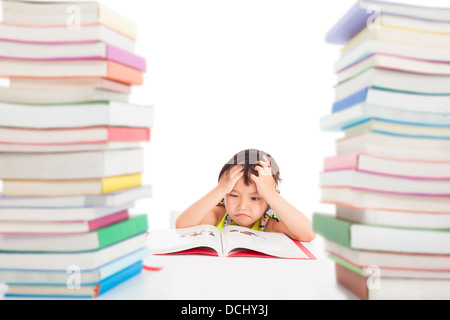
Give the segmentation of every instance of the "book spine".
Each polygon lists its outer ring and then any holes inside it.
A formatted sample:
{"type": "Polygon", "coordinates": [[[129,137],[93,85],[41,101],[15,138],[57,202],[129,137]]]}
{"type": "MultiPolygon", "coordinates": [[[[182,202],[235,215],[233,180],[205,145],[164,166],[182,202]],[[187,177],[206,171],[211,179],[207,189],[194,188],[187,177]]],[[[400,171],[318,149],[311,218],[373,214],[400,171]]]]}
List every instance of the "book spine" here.
{"type": "Polygon", "coordinates": [[[119,191],[126,189],[138,187],[142,185],[142,174],[134,174],[128,175],[118,177],[106,178],[102,180],[102,192],[103,194],[119,191]]]}
{"type": "Polygon", "coordinates": [[[114,224],[125,220],[129,218],[129,214],[128,210],[124,210],[117,213],[106,216],[98,219],[92,220],[88,222],[89,230],[92,231],[100,229],[114,224]]]}
{"type": "Polygon", "coordinates": [[[146,73],[147,68],[146,63],[146,59],[112,45],[106,44],[106,57],[111,60],[127,66],[141,71],[146,73]]]}
{"type": "Polygon", "coordinates": [[[129,219],[96,231],[99,245],[98,249],[101,249],[131,237],[139,234],[144,233],[148,230],[148,226],[147,215],[140,215],[129,219]]]}
{"type": "Polygon", "coordinates": [[[362,103],[366,101],[369,88],[364,88],[364,89],[352,95],[341,100],[337,101],[333,104],[332,111],[332,113],[336,113],[343,110],[347,109],[358,104],[362,103]]]}
{"type": "Polygon", "coordinates": [[[353,223],[348,221],[341,220],[322,214],[317,213],[313,215],[313,228],[315,232],[321,235],[325,238],[329,240],[337,243],[349,248],[351,247],[350,228],[353,223]]]}
{"type": "Polygon", "coordinates": [[[119,284],[129,279],[138,274],[142,271],[143,265],[143,261],[139,261],[110,277],[105,279],[100,282],[98,287],[97,296],[101,295],[113,288],[119,284]]]}
{"type": "Polygon", "coordinates": [[[129,141],[148,142],[150,139],[150,128],[136,128],[114,127],[108,127],[108,141],[129,141]]]}
{"type": "Polygon", "coordinates": [[[358,169],[358,166],[359,154],[343,154],[345,155],[340,155],[336,156],[328,157],[324,159],[324,163],[323,168],[325,172],[328,171],[345,170],[358,169]]]}
{"type": "Polygon", "coordinates": [[[117,81],[123,83],[133,85],[143,85],[143,76],[142,71],[131,68],[124,65],[109,60],[108,65],[107,78],[113,81],[117,81]]]}

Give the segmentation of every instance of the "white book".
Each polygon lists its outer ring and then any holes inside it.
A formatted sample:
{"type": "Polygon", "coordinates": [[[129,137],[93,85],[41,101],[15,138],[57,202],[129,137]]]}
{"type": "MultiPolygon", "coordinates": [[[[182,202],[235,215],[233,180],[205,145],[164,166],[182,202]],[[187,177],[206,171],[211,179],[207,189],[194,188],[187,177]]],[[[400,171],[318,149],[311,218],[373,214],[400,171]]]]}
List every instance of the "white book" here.
{"type": "Polygon", "coordinates": [[[110,126],[153,127],[154,113],[152,106],[143,106],[110,101],[104,102],[80,104],[65,104],[48,106],[44,105],[43,106],[20,104],[14,104],[0,103],[0,126],[42,129],[59,128],[69,128],[99,126],[110,126]]]}
{"type": "Polygon", "coordinates": [[[51,208],[55,209],[62,208],[68,208],[85,207],[89,208],[100,207],[118,207],[128,203],[134,202],[141,199],[152,197],[152,187],[147,185],[141,187],[133,188],[111,193],[92,195],[87,195],[85,194],[73,196],[49,196],[45,197],[39,196],[5,196],[0,194],[0,209],[23,208],[40,208],[44,209],[51,208]]]}
{"type": "Polygon", "coordinates": [[[41,154],[5,153],[0,155],[0,178],[11,180],[57,180],[80,179],[89,179],[120,176],[130,174],[141,173],[143,170],[143,149],[124,149],[122,150],[112,150],[84,152],[41,154]]]}
{"type": "Polygon", "coordinates": [[[0,251],[35,252],[51,252],[55,253],[78,252],[100,250],[106,247],[135,236],[146,233],[148,228],[147,223],[147,214],[129,217],[129,219],[122,221],[101,229],[85,233],[71,234],[0,234],[0,251]]]}
{"type": "Polygon", "coordinates": [[[0,252],[0,269],[19,270],[27,270],[32,271],[36,270],[49,271],[60,271],[67,272],[68,266],[78,266],[81,271],[87,271],[97,269],[134,251],[144,248],[146,240],[145,234],[140,234],[110,246],[98,251],[83,252],[77,253],[36,253],[0,252]]]}
{"type": "Polygon", "coordinates": [[[450,64],[434,61],[430,61],[414,59],[392,55],[376,53],[359,61],[352,65],[342,70],[337,73],[337,82],[340,83],[344,82],[357,76],[370,68],[378,68],[412,73],[432,75],[450,75],[450,64]]]}
{"type": "Polygon", "coordinates": [[[370,105],[365,103],[361,103],[347,109],[323,117],[320,121],[321,129],[329,131],[341,131],[342,129],[359,122],[366,121],[372,118],[376,118],[384,120],[405,123],[416,123],[427,125],[450,125],[450,118],[447,113],[432,113],[412,111],[390,108],[374,105],[370,105]]]}
{"type": "Polygon", "coordinates": [[[384,69],[371,68],[340,84],[335,87],[335,101],[340,101],[366,88],[373,87],[390,90],[426,94],[442,94],[440,95],[450,94],[450,76],[442,75],[433,75],[402,72],[384,69]]]}
{"type": "Polygon", "coordinates": [[[450,33],[423,32],[423,31],[385,25],[379,25],[379,28],[366,28],[362,31],[349,42],[341,50],[342,55],[343,55],[357,47],[363,42],[367,40],[373,40],[389,42],[407,45],[437,49],[450,49],[450,33]]]}
{"type": "Polygon", "coordinates": [[[427,161],[450,161],[450,141],[443,139],[432,139],[404,137],[388,135],[369,131],[336,140],[336,153],[339,155],[361,153],[369,154],[374,156],[387,157],[399,159],[413,159],[427,161]]]}
{"type": "Polygon", "coordinates": [[[374,88],[366,88],[364,103],[371,105],[379,106],[413,112],[438,113],[450,113],[450,95],[435,95],[419,94],[376,89],[374,88]]]}
{"type": "Polygon", "coordinates": [[[250,250],[274,257],[297,259],[312,259],[311,253],[307,254],[292,240],[284,234],[280,233],[273,233],[257,231],[239,226],[229,226],[225,228],[220,232],[215,226],[207,225],[201,225],[193,227],[181,229],[153,230],[149,233],[148,242],[150,253],[155,255],[181,253],[187,250],[194,249],[204,249],[212,251],[216,255],[220,257],[227,257],[245,250],[250,250]]]}
{"type": "Polygon", "coordinates": [[[34,104],[54,104],[77,103],[99,101],[114,101],[127,103],[129,99],[129,94],[123,94],[110,91],[92,88],[58,88],[58,90],[52,89],[42,89],[6,88],[0,86],[0,101],[11,103],[34,104]]]}
{"type": "Polygon", "coordinates": [[[450,213],[441,213],[437,214],[429,213],[423,213],[411,211],[392,211],[373,209],[368,209],[362,208],[358,209],[344,206],[336,205],[336,217],[339,219],[365,224],[411,228],[436,229],[450,229],[450,213]]]}
{"type": "Polygon", "coordinates": [[[436,255],[414,254],[399,253],[375,251],[359,250],[350,249],[335,242],[325,239],[325,250],[334,254],[346,260],[355,265],[362,266],[378,266],[384,269],[404,269],[417,270],[450,271],[450,255],[436,255]]]}
{"type": "Polygon", "coordinates": [[[328,187],[321,189],[321,202],[323,203],[340,205],[353,207],[356,208],[363,208],[393,211],[410,211],[426,213],[441,213],[448,214],[450,211],[450,197],[419,196],[415,196],[399,194],[378,192],[339,187],[328,187]]]}
{"type": "Polygon", "coordinates": [[[338,264],[349,269],[367,277],[374,277],[375,273],[379,280],[392,278],[413,279],[445,280],[448,281],[450,280],[450,272],[446,271],[419,270],[401,269],[394,269],[382,268],[377,265],[364,266],[355,265],[344,259],[331,253],[327,256],[333,261],[338,264]]]}
{"type": "Polygon", "coordinates": [[[324,160],[324,171],[349,170],[349,169],[356,170],[368,173],[377,174],[386,176],[399,177],[429,180],[450,180],[450,161],[443,162],[433,161],[427,161],[415,159],[406,159],[376,156],[372,154],[363,154],[356,153],[327,157],[324,160]]]}
{"type": "Polygon", "coordinates": [[[69,29],[66,25],[58,26],[38,26],[16,25],[0,23],[0,39],[12,41],[49,44],[58,43],[64,44],[62,43],[95,42],[102,41],[120,48],[130,52],[135,52],[136,41],[103,25],[85,25],[81,28],[69,29]]]}
{"type": "Polygon", "coordinates": [[[63,88],[67,89],[80,88],[92,88],[111,91],[124,94],[130,95],[132,91],[132,86],[102,78],[64,78],[60,79],[30,78],[11,78],[9,81],[9,88],[34,89],[54,89],[52,90],[63,88]]]}
{"type": "MultiPolygon", "coordinates": [[[[368,39],[342,54],[339,60],[336,61],[334,65],[334,69],[336,73],[371,55],[378,53],[391,55],[395,55],[408,58],[415,59],[446,62],[450,61],[450,49],[444,49],[415,46],[393,42],[389,42],[378,40],[368,39]]],[[[450,34],[450,22],[448,25],[450,34]]]]}
{"type": "Polygon", "coordinates": [[[118,82],[124,83],[128,85],[141,85],[143,82],[143,72],[110,60],[63,60],[49,61],[45,60],[41,61],[33,60],[5,59],[0,59],[0,77],[5,78],[27,77],[36,78],[74,78],[99,77],[118,82]]]}
{"type": "MultiPolygon", "coordinates": [[[[116,213],[134,208],[134,203],[126,203],[121,205],[106,207],[70,207],[58,208],[46,207],[39,208],[27,207],[29,208],[21,207],[0,207],[0,222],[40,222],[74,222],[95,220],[116,213]]],[[[36,230],[39,228],[36,225],[36,230]]]]}
{"type": "Polygon", "coordinates": [[[43,2],[37,3],[17,1],[4,1],[3,6],[3,21],[11,24],[32,25],[62,25],[71,29],[75,29],[87,24],[102,24],[121,33],[133,39],[137,39],[137,27],[134,21],[111,9],[97,2],[57,2],[53,3],[43,2]]]}
{"type": "Polygon", "coordinates": [[[446,229],[430,229],[402,228],[389,226],[369,225],[356,223],[340,220],[333,216],[327,214],[315,213],[314,220],[315,230],[325,238],[329,240],[337,242],[354,250],[374,251],[400,253],[421,254],[436,254],[450,255],[450,230],[446,229]]]}
{"type": "Polygon", "coordinates": [[[360,190],[367,190],[381,192],[390,192],[400,194],[436,196],[446,196],[450,197],[450,179],[443,180],[433,179],[427,179],[411,177],[399,177],[374,173],[369,173],[356,170],[339,170],[335,171],[322,172],[320,175],[320,187],[348,187],[360,190]]]}
{"type": "Polygon", "coordinates": [[[419,1],[412,2],[409,0],[392,0],[388,1],[370,0],[359,0],[359,7],[362,9],[366,9],[375,5],[383,12],[387,12],[392,14],[409,16],[414,18],[427,20],[450,21],[449,17],[450,9],[448,2],[438,0],[432,1],[419,1]]]}
{"type": "MultiPolygon", "coordinates": [[[[67,285],[68,281],[70,281],[71,271],[79,271],[78,265],[71,265],[75,269],[71,269],[69,264],[67,270],[61,271],[31,270],[6,270],[0,269],[0,282],[4,283],[41,285],[52,284],[67,285]]],[[[148,256],[148,248],[143,248],[127,254],[109,263],[94,269],[81,272],[80,271],[78,280],[80,285],[85,285],[97,283],[111,276],[129,266],[140,261],[148,256]]]]}
{"type": "Polygon", "coordinates": [[[383,121],[372,119],[349,127],[344,130],[346,138],[348,137],[365,132],[377,132],[382,134],[398,136],[403,136],[415,138],[446,139],[450,139],[450,126],[413,125],[413,124],[398,123],[387,121],[383,121]]]}
{"type": "Polygon", "coordinates": [[[71,152],[94,151],[110,150],[119,149],[132,149],[141,148],[141,144],[138,142],[103,142],[101,143],[75,144],[53,145],[38,145],[16,144],[0,144],[0,152],[15,153],[58,153],[71,152]]]}
{"type": "Polygon", "coordinates": [[[350,229],[351,247],[356,249],[367,250],[393,252],[417,253],[428,254],[450,254],[450,232],[446,231],[437,230],[405,229],[357,224],[353,224],[350,229]]]}
{"type": "Polygon", "coordinates": [[[122,127],[98,126],[96,127],[73,128],[53,129],[43,129],[39,130],[35,129],[0,127],[0,144],[45,145],[78,144],[83,144],[105,142],[122,142],[124,146],[128,145],[123,142],[132,142],[145,141],[146,138],[149,138],[149,128],[136,128],[122,127]],[[131,132],[135,134],[134,136],[131,136],[131,132]],[[138,133],[139,137],[135,137],[138,133]]]}
{"type": "Polygon", "coordinates": [[[55,180],[3,180],[3,194],[7,196],[41,196],[45,197],[54,196],[91,195],[95,195],[139,187],[142,185],[142,173],[133,174],[114,177],[101,178],[85,179],[55,180]]]}

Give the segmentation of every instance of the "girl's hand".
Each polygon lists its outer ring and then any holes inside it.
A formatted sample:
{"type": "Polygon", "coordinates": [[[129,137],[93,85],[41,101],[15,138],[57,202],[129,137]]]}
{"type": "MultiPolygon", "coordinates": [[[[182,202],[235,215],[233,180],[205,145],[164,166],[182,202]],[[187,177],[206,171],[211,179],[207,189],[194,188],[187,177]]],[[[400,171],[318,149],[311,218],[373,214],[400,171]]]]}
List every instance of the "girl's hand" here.
{"type": "Polygon", "coordinates": [[[240,178],[244,175],[243,166],[244,165],[236,165],[228,172],[222,176],[219,182],[218,187],[220,189],[224,196],[230,193],[233,189],[240,178]]]}
{"type": "Polygon", "coordinates": [[[259,195],[264,198],[272,192],[274,191],[275,185],[275,180],[273,179],[271,165],[269,160],[264,155],[264,161],[258,161],[259,166],[255,168],[259,175],[259,176],[252,174],[250,177],[256,184],[259,195]]]}

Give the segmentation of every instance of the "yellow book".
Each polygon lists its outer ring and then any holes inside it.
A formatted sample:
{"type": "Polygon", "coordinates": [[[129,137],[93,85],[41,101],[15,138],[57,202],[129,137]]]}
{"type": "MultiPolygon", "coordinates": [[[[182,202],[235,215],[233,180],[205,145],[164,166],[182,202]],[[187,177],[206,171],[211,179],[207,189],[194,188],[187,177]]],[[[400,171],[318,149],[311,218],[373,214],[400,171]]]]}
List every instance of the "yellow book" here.
{"type": "Polygon", "coordinates": [[[4,180],[3,183],[4,187],[3,194],[5,196],[58,196],[81,195],[90,195],[110,193],[132,188],[139,187],[142,185],[142,174],[140,173],[128,175],[94,179],[70,180],[4,180]]]}
{"type": "Polygon", "coordinates": [[[131,174],[133,175],[128,175],[116,177],[106,178],[102,179],[102,193],[107,193],[114,192],[130,188],[137,187],[142,185],[142,174],[131,174]]]}

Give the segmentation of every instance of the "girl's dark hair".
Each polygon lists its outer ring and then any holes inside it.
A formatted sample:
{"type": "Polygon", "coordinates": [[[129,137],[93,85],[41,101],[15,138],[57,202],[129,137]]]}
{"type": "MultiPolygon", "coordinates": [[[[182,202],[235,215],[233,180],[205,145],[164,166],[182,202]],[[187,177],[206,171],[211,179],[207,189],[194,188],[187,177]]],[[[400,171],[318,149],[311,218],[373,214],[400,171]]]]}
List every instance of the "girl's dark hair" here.
{"type": "Polygon", "coordinates": [[[265,152],[259,150],[253,149],[248,149],[238,153],[231,158],[224,166],[220,172],[218,181],[219,179],[219,182],[223,175],[228,173],[235,165],[244,165],[244,181],[247,186],[252,182],[250,177],[252,173],[258,176],[258,172],[254,169],[259,165],[256,161],[264,161],[264,156],[270,161],[272,176],[278,186],[281,181],[279,168],[274,158],[265,152]]]}

